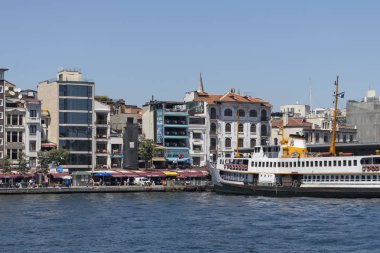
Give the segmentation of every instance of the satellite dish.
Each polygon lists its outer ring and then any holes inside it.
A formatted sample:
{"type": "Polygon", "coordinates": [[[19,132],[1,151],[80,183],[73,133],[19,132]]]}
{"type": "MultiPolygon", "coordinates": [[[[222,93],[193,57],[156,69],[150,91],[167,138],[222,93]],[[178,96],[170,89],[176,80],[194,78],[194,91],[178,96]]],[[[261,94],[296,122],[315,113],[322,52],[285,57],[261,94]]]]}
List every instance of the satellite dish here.
{"type": "Polygon", "coordinates": [[[15,95],[15,92],[13,91],[9,91],[9,94],[13,96],[15,95]]]}

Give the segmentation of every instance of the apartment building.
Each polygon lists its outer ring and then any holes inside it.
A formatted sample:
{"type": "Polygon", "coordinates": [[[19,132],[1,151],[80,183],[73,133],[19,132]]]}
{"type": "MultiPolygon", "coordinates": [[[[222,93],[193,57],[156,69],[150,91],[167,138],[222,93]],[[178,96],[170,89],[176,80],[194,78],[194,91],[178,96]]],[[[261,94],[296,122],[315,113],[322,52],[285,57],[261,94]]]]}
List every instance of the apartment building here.
{"type": "Polygon", "coordinates": [[[95,139],[97,129],[95,122],[94,105],[95,83],[92,81],[83,79],[82,74],[79,70],[61,69],[57,74],[56,78],[38,83],[38,97],[42,103],[42,109],[48,111],[50,124],[48,128],[47,135],[49,141],[69,151],[69,157],[66,163],[63,167],[67,168],[71,171],[80,170],[92,170],[96,164],[95,155],[96,144],[95,139]]]}

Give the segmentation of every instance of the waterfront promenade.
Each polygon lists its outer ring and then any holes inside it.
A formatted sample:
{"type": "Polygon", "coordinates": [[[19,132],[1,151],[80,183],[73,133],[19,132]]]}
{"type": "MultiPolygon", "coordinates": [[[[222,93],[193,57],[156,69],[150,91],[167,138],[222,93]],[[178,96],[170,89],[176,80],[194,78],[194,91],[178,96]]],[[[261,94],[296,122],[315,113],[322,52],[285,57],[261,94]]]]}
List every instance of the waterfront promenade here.
{"type": "Polygon", "coordinates": [[[150,186],[100,186],[78,187],[52,187],[30,188],[6,188],[0,189],[0,195],[30,194],[63,194],[86,193],[117,193],[140,192],[171,192],[194,191],[212,191],[213,187],[210,185],[174,185],[170,186],[156,185],[150,186]]]}

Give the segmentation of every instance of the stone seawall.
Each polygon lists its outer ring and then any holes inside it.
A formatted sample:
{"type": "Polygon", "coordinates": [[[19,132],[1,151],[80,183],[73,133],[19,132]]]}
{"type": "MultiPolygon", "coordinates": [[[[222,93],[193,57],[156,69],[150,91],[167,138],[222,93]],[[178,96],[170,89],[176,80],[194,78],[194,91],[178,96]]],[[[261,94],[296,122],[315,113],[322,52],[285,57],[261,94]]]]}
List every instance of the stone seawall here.
{"type": "Polygon", "coordinates": [[[62,194],[85,193],[112,193],[135,192],[170,192],[193,191],[211,191],[213,187],[209,186],[97,186],[93,187],[66,187],[32,188],[6,188],[0,189],[0,195],[23,194],[62,194]]]}

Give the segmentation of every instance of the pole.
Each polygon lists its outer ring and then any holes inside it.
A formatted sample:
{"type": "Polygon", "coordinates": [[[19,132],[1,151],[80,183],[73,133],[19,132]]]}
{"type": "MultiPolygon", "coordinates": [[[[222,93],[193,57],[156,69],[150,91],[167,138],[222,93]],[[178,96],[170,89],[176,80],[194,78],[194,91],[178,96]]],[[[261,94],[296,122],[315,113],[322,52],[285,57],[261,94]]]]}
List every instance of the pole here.
{"type": "Polygon", "coordinates": [[[336,156],[335,144],[336,132],[336,121],[337,113],[338,95],[339,97],[338,88],[338,77],[339,79],[338,75],[335,83],[336,88],[334,96],[334,109],[333,113],[332,130],[332,134],[330,148],[330,153],[332,156],[336,156]]]}
{"type": "Polygon", "coordinates": [[[239,147],[239,123],[240,119],[239,114],[239,110],[237,110],[237,114],[236,129],[236,151],[235,158],[240,158],[239,147]]]}

